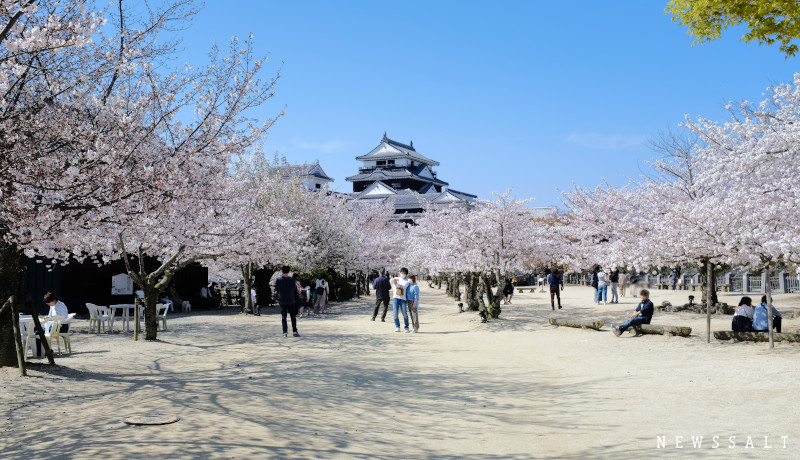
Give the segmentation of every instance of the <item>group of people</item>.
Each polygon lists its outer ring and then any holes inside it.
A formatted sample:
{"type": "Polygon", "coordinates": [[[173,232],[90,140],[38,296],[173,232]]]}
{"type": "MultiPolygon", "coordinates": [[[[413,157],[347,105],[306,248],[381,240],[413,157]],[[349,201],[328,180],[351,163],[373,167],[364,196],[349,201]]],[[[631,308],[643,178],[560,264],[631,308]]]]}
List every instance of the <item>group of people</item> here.
{"type": "Polygon", "coordinates": [[[402,313],[404,324],[404,332],[409,333],[417,333],[419,329],[419,320],[418,311],[420,294],[416,275],[409,275],[407,268],[401,268],[397,276],[390,278],[382,271],[378,277],[374,280],[373,285],[376,295],[376,301],[371,320],[375,322],[382,304],[383,306],[381,321],[384,322],[388,311],[389,300],[391,297],[395,328],[395,332],[401,332],[399,314],[402,313]],[[411,320],[409,323],[409,315],[411,320]]]}
{"type": "MultiPolygon", "coordinates": [[[[751,297],[743,297],[736,308],[734,314],[732,321],[732,330],[735,332],[768,332],[769,328],[769,307],[767,301],[767,297],[763,296],[760,304],[753,306],[751,297]]],[[[773,327],[780,334],[781,330],[782,314],[772,305],[773,327]]]]}
{"type": "Polygon", "coordinates": [[[592,273],[591,286],[595,289],[594,302],[597,306],[602,303],[604,305],[608,303],[608,287],[611,286],[611,304],[619,303],[619,292],[624,297],[628,281],[626,273],[620,273],[619,269],[614,269],[607,273],[605,270],[596,265],[592,273]]]}

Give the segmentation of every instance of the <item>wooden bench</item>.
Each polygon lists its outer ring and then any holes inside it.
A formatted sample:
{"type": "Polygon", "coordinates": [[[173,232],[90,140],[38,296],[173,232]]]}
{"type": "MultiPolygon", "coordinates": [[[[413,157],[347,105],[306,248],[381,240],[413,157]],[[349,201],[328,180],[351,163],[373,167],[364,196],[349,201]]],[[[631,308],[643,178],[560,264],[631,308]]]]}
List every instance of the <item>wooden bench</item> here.
{"type": "Polygon", "coordinates": [[[646,334],[665,335],[685,337],[689,336],[693,328],[689,327],[666,326],[649,324],[644,324],[631,327],[636,331],[637,334],[646,334]]]}
{"type": "MultiPolygon", "coordinates": [[[[744,332],[722,331],[715,331],[714,334],[715,339],[722,340],[735,340],[744,341],[765,342],[769,342],[769,336],[767,332],[744,332]]],[[[800,334],[782,333],[774,333],[773,338],[775,342],[791,342],[796,343],[800,342],[800,334]]]]}
{"type": "Polygon", "coordinates": [[[561,326],[588,329],[598,330],[604,325],[604,321],[600,320],[592,322],[584,322],[572,320],[549,318],[549,324],[556,326],[561,326]]]}
{"type": "Polygon", "coordinates": [[[670,284],[668,283],[659,283],[655,286],[659,289],[667,290],[670,288],[670,284]]]}
{"type": "Polygon", "coordinates": [[[720,284],[722,285],[717,285],[718,290],[720,289],[724,292],[728,292],[730,289],[731,284],[720,284]]]}

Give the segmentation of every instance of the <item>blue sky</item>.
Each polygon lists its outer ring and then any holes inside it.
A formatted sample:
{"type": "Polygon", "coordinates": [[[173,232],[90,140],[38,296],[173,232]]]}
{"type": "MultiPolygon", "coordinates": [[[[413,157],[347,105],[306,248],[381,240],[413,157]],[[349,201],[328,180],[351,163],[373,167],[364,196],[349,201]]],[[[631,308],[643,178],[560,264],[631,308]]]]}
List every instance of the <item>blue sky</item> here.
{"type": "Polygon", "coordinates": [[[496,1],[334,1],[209,0],[184,35],[180,59],[200,64],[213,40],[223,45],[234,35],[254,34],[258,52],[270,57],[270,70],[283,69],[276,96],[256,115],[267,119],[284,109],[286,114],[272,129],[267,147],[294,162],[319,160],[341,192],[353,191],[344,178],[358,170],[355,158],[376,146],[385,130],[391,139],[413,142],[419,152],[440,162],[439,176],[454,188],[488,198],[511,187],[516,197],[535,197],[534,206],[560,205],[560,192],[575,184],[594,187],[604,179],[620,186],[637,173],[653,155],[646,145],[647,138],[666,128],[677,127],[687,113],[718,119],[725,117],[724,104],[731,100],[759,100],[767,86],[788,81],[800,68],[796,59],[785,60],[776,48],[740,42],[735,31],[717,42],[691,47],[692,38],[663,12],[667,1],[496,1]]]}

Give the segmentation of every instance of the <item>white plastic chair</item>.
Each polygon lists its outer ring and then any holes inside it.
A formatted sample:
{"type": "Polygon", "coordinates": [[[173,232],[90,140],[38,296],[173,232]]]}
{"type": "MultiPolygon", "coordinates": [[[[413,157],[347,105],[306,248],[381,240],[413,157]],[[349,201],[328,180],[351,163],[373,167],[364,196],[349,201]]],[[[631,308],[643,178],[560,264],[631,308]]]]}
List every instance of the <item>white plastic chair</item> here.
{"type": "Polygon", "coordinates": [[[157,314],[160,321],[162,325],[162,331],[167,329],[167,314],[169,310],[169,304],[157,304],[157,314]]]}
{"type": "Polygon", "coordinates": [[[100,326],[99,323],[99,314],[97,305],[90,303],[86,303],[86,307],[90,314],[89,325],[90,331],[94,330],[94,326],[96,325],[99,331],[100,326]]]}
{"type": "MultiPolygon", "coordinates": [[[[45,336],[44,338],[40,338],[40,340],[47,340],[52,351],[53,338],[55,340],[59,353],[61,352],[59,338],[60,334],[59,333],[62,320],[66,318],[63,316],[55,316],[49,318],[42,326],[45,336]]],[[[25,327],[28,329],[25,345],[26,349],[30,348],[32,339],[35,343],[36,334],[35,336],[35,325],[32,323],[25,327]]]]}
{"type": "Polygon", "coordinates": [[[34,348],[31,347],[32,344],[35,348],[35,324],[32,322],[26,322],[22,324],[25,329],[24,334],[25,345],[24,349],[26,350],[31,349],[31,356],[35,356],[36,353],[34,348]]]}
{"type": "MultiPolygon", "coordinates": [[[[66,352],[71,354],[71,338],[72,332],[70,327],[70,331],[63,333],[59,330],[58,337],[62,339],[64,343],[66,352]]],[[[69,313],[67,319],[71,321],[75,317],[76,313],[69,313]]],[[[60,345],[59,348],[60,351],[60,345]]]]}
{"type": "Polygon", "coordinates": [[[113,311],[111,308],[104,306],[98,306],[98,317],[101,326],[104,321],[106,324],[106,332],[113,332],[113,328],[114,316],[113,311]]]}
{"type": "Polygon", "coordinates": [[[113,312],[110,308],[96,305],[91,303],[86,304],[90,314],[90,331],[93,330],[93,326],[97,324],[97,332],[100,333],[102,328],[103,323],[106,323],[106,328],[109,333],[113,324],[113,312]]]}

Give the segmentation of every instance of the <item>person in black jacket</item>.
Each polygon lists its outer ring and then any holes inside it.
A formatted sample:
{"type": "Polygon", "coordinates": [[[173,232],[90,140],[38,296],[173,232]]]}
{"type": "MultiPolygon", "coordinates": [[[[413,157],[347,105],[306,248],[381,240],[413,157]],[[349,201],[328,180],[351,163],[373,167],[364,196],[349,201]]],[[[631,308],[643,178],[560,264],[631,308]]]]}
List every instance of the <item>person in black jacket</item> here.
{"type": "Polygon", "coordinates": [[[296,281],[293,277],[289,276],[290,266],[282,266],[282,276],[278,278],[275,283],[275,287],[277,294],[281,312],[283,333],[284,337],[288,337],[287,313],[290,315],[294,337],[300,337],[296,324],[297,306],[296,299],[299,298],[299,292],[296,281]]]}
{"type": "Polygon", "coordinates": [[[374,280],[373,285],[376,295],[376,301],[371,321],[375,321],[379,311],[381,303],[383,305],[383,311],[381,321],[384,322],[386,317],[391,296],[390,294],[391,286],[390,281],[382,270],[379,277],[374,280]]]}
{"type": "Polygon", "coordinates": [[[609,278],[611,282],[611,286],[612,298],[610,303],[614,304],[615,303],[619,303],[618,289],[619,285],[619,280],[620,274],[618,269],[614,269],[610,274],[609,278]]]}
{"type": "Polygon", "coordinates": [[[654,311],[654,304],[649,298],[649,291],[643,288],[640,292],[641,301],[634,312],[628,317],[629,319],[619,327],[612,325],[612,332],[618,337],[629,328],[635,326],[642,324],[650,324],[654,311]]]}

